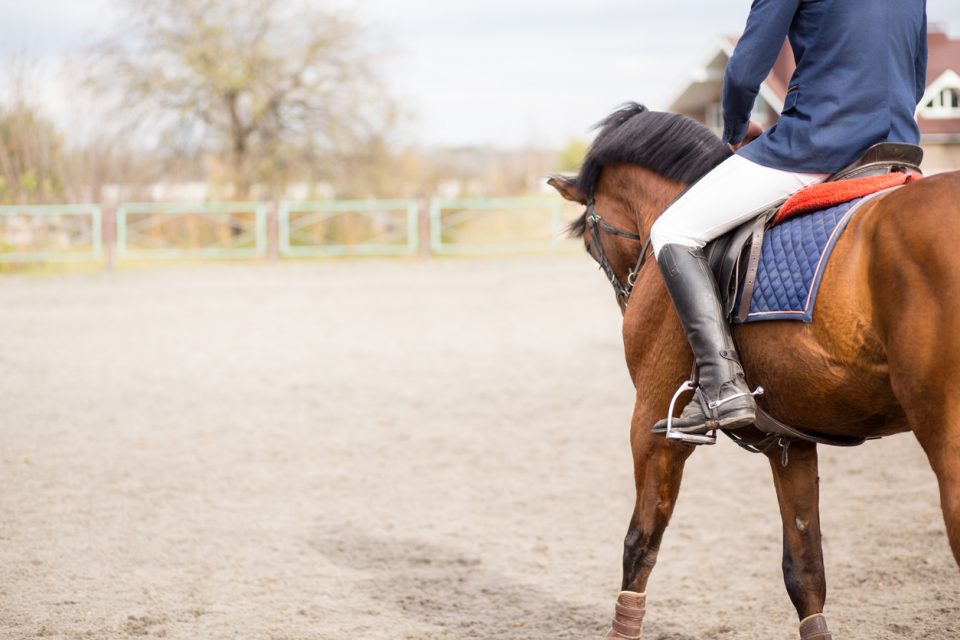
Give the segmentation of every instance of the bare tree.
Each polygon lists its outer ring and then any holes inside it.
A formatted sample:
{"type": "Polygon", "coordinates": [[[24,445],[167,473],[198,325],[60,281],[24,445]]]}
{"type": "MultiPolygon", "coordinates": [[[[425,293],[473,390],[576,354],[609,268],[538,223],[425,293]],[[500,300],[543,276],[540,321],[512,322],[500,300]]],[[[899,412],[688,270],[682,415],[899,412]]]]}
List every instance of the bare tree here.
{"type": "Polygon", "coordinates": [[[274,193],[306,166],[330,166],[331,158],[347,157],[363,147],[365,140],[379,137],[392,122],[393,110],[374,74],[375,53],[370,50],[359,25],[348,13],[285,0],[119,0],[124,15],[115,34],[91,49],[90,83],[103,96],[116,98],[116,107],[160,145],[191,152],[217,153],[234,186],[234,197],[246,198],[254,184],[264,184],[274,193]]]}

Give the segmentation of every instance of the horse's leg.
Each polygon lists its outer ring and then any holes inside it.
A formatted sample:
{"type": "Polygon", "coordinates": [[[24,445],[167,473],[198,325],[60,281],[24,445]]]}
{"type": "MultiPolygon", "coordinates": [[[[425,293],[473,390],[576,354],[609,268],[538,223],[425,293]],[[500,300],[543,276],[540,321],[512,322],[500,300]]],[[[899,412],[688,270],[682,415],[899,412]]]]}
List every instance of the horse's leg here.
{"type": "Polygon", "coordinates": [[[826,595],[826,583],[822,552],[819,512],[817,445],[810,443],[795,443],[789,446],[787,466],[782,465],[782,452],[778,449],[768,454],[781,513],[783,529],[783,555],[782,566],[786,588],[801,621],[800,633],[803,640],[827,640],[831,638],[822,614],[826,595]]]}
{"type": "Polygon", "coordinates": [[[949,425],[943,425],[943,431],[936,434],[918,432],[917,436],[926,453],[938,480],[942,510],[946,526],[949,542],[956,561],[960,565],[960,418],[949,425]]]}
{"type": "Polygon", "coordinates": [[[622,590],[616,605],[613,627],[606,638],[641,638],[645,605],[646,585],[656,561],[663,534],[670,520],[679,491],[685,459],[695,450],[693,446],[676,443],[651,433],[651,427],[657,418],[637,408],[632,422],[631,437],[635,476],[636,500],[624,542],[622,590]]]}

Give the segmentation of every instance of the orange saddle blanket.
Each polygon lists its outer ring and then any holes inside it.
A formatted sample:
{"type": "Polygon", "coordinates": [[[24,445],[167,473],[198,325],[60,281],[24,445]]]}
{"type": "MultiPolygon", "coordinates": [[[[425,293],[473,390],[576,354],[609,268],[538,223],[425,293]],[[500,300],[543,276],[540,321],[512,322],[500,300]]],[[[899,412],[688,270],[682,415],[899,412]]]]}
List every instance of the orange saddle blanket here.
{"type": "Polygon", "coordinates": [[[918,173],[896,173],[816,184],[805,188],[794,194],[784,203],[771,221],[770,226],[776,225],[796,215],[824,209],[890,188],[906,184],[922,178],[918,173]]]}

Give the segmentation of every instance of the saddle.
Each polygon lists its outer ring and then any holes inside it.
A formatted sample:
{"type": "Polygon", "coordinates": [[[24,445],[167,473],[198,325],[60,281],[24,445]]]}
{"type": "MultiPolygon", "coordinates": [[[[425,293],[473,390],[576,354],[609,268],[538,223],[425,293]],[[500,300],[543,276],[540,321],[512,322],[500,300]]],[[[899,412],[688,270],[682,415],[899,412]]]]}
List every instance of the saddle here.
{"type": "MultiPolygon", "coordinates": [[[[723,309],[729,321],[736,317],[743,321],[748,313],[759,266],[764,234],[787,199],[785,199],[751,220],[709,244],[705,251],[719,287],[723,309]],[[742,302],[737,309],[737,299],[742,302]]],[[[833,182],[898,173],[905,174],[921,174],[919,166],[923,156],[923,150],[915,145],[896,143],[880,143],[871,147],[856,161],[832,175],[824,182],[833,182]]],[[[770,446],[777,443],[786,448],[790,441],[797,439],[839,446],[857,446],[865,441],[861,438],[845,438],[800,431],[782,423],[758,408],[756,427],[767,436],[770,446]]],[[[752,450],[757,448],[740,440],[739,436],[726,432],[739,444],[752,450]]]]}

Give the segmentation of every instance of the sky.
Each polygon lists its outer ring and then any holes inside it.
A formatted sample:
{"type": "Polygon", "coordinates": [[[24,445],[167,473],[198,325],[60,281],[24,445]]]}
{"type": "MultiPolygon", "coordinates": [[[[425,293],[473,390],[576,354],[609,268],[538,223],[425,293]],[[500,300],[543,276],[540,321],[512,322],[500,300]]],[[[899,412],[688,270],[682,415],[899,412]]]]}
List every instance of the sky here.
{"type": "MultiPolygon", "coordinates": [[[[750,0],[335,0],[351,4],[375,43],[388,52],[384,61],[385,92],[399,99],[410,118],[401,133],[406,142],[428,146],[490,145],[501,148],[563,146],[572,139],[585,137],[591,125],[622,103],[633,100],[663,109],[714,51],[722,35],[740,33],[750,7],[750,0]]],[[[0,0],[0,55],[8,58],[20,51],[37,60],[42,71],[36,92],[44,108],[64,127],[79,127],[76,105],[64,81],[64,62],[90,39],[110,28],[112,0],[0,0]]],[[[928,0],[928,19],[960,38],[960,3],[956,0],[928,0]]],[[[0,69],[0,87],[7,71],[0,69]]]]}

